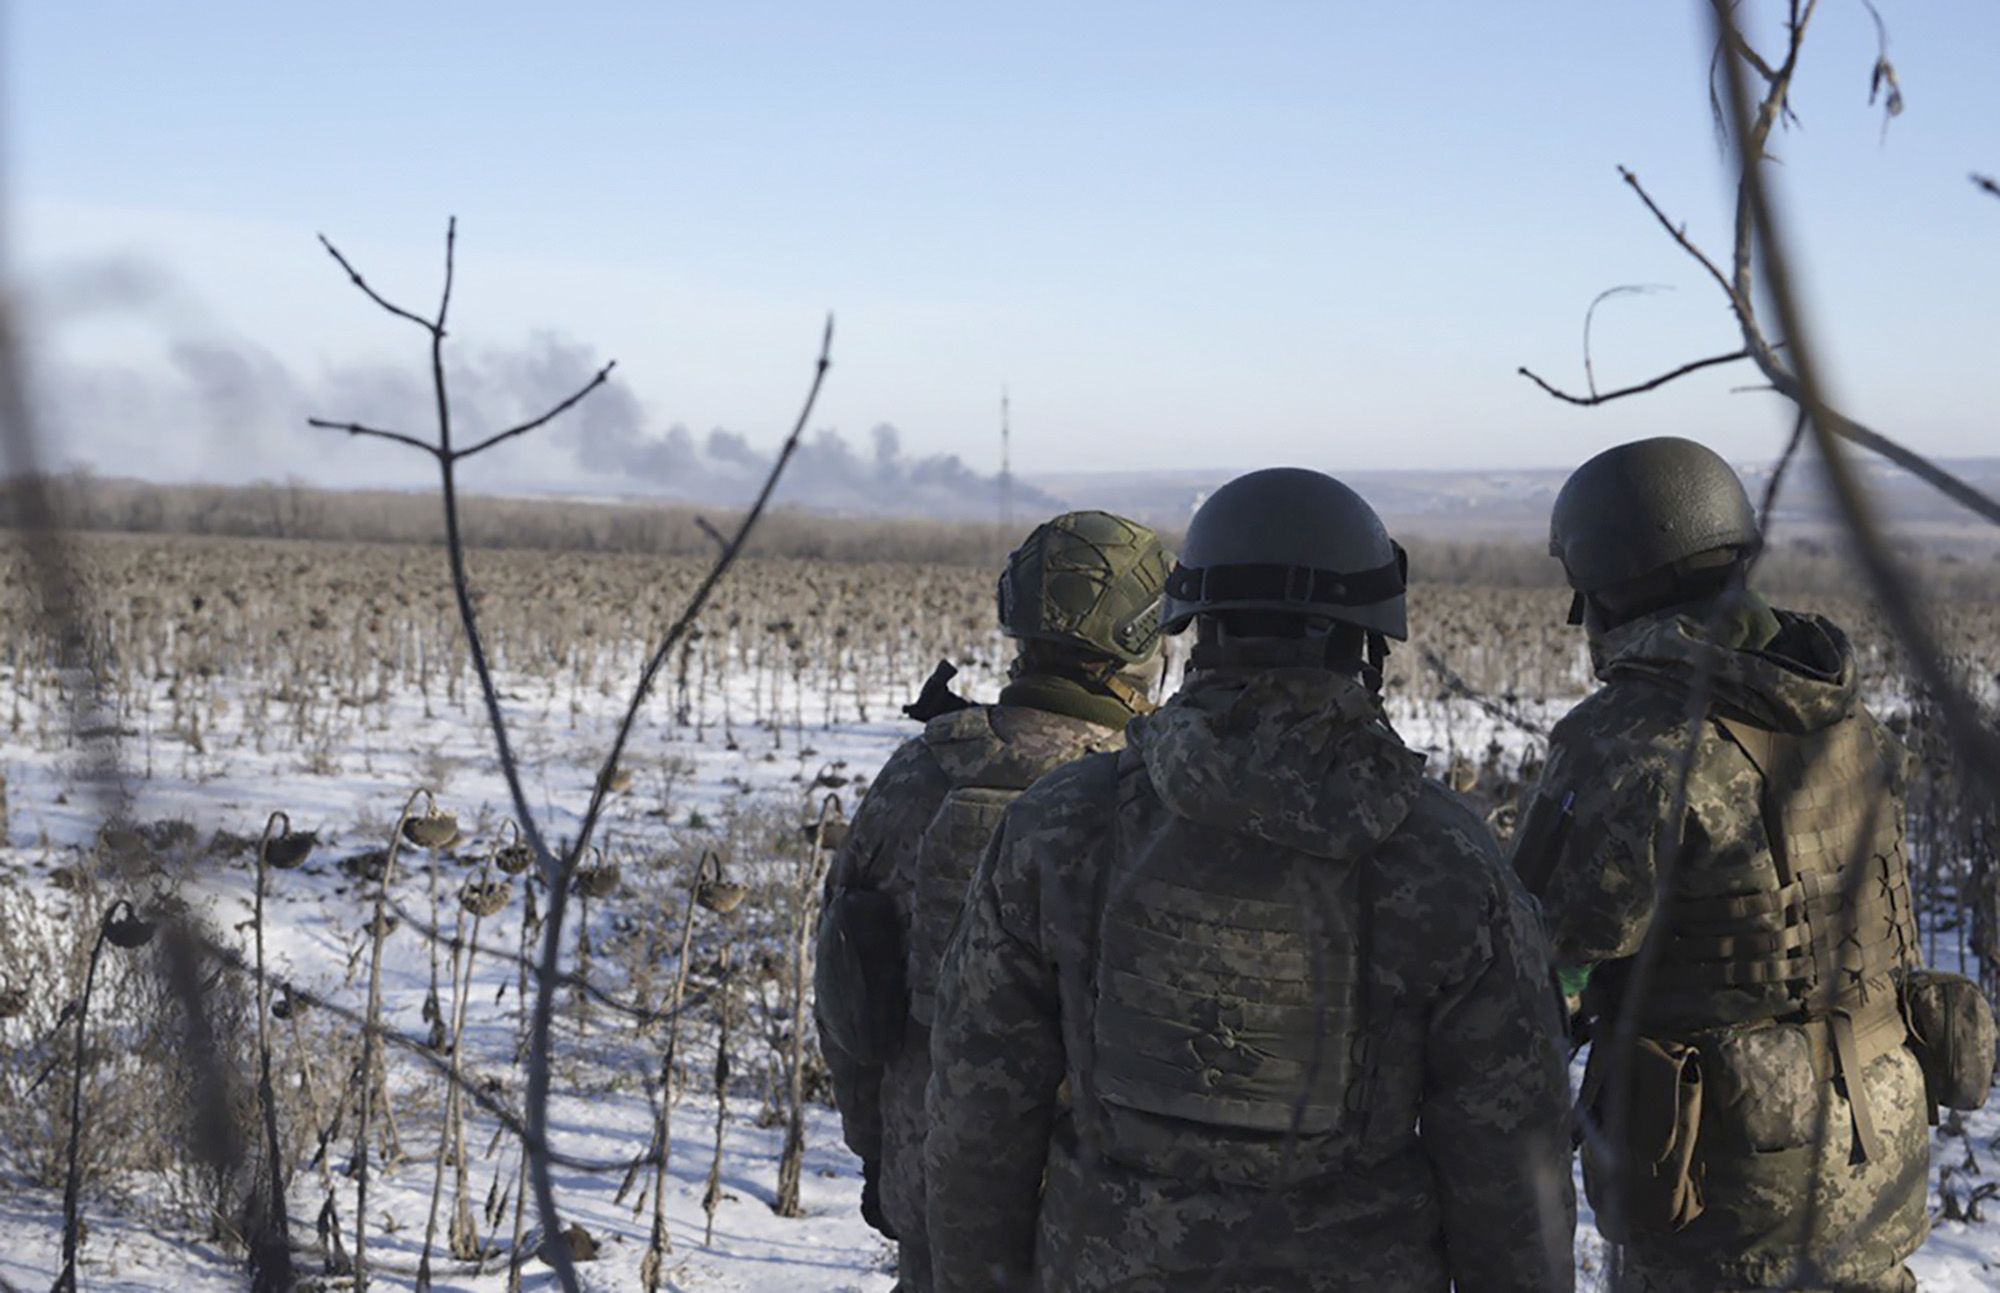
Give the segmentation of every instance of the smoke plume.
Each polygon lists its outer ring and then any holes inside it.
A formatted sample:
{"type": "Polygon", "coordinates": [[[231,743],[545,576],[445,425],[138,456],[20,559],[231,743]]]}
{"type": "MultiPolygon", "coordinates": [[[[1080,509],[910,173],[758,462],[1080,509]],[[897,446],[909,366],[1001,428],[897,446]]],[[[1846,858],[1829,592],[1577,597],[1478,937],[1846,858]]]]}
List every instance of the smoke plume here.
{"type": "MultiPolygon", "coordinates": [[[[435,414],[427,375],[414,368],[372,363],[339,365],[306,377],[254,344],[176,341],[157,365],[44,363],[39,393],[42,416],[56,436],[60,462],[120,475],[226,482],[293,475],[330,486],[422,482],[429,465],[406,449],[305,427],[309,415],[396,429],[430,438],[435,414]]],[[[663,422],[615,378],[550,426],[473,462],[472,482],[484,488],[570,490],[727,504],[747,501],[763,482],[776,448],[721,426],[699,436],[684,425],[663,422]]],[[[874,426],[864,450],[834,429],[814,429],[803,438],[778,491],[779,501],[823,510],[961,517],[993,516],[1000,482],[951,454],[911,457],[894,425],[874,426]]],[[[489,349],[447,366],[456,440],[464,444],[542,413],[586,383],[602,361],[586,347],[546,334],[515,348],[489,349]]],[[[1053,509],[1057,500],[1016,480],[1014,499],[1024,510],[1053,509]]]]}

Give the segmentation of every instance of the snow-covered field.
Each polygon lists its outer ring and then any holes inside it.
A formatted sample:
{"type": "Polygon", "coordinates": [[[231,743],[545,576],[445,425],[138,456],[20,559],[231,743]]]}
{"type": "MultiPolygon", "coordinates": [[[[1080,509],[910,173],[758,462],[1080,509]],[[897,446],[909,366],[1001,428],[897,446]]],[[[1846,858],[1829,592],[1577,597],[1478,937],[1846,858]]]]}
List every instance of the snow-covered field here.
{"type": "MultiPolygon", "coordinates": [[[[470,700],[399,694],[333,739],[317,734],[311,759],[284,733],[252,730],[242,683],[222,685],[198,755],[167,734],[125,741],[131,822],[189,821],[202,842],[219,829],[253,837],[274,810],[321,839],[304,869],[273,875],[265,924],[272,974],[359,1008],[367,970],[352,968],[368,890],[337,863],[386,842],[404,797],[427,784],[472,837],[442,868],[447,899],[474,868],[509,811],[483,720],[470,700]]],[[[756,856],[756,821],[808,822],[829,788],[852,800],[897,743],[915,731],[883,694],[859,721],[851,704],[832,722],[817,697],[798,696],[769,707],[794,721],[765,727],[742,720],[756,705],[739,696],[732,732],[712,716],[699,737],[659,699],[648,706],[623,767],[634,775],[599,835],[626,873],[622,894],[590,903],[590,933],[601,951],[617,947],[641,916],[677,937],[682,876],[701,847],[720,847],[737,877],[781,885],[799,860],[756,856]]],[[[708,1073],[716,1037],[706,1025],[689,1035],[691,1081],[673,1106],[667,1287],[692,1290],[886,1290],[893,1285],[893,1250],[858,1218],[859,1165],[843,1147],[833,1111],[817,1104],[808,1117],[800,1219],[773,1212],[783,1124],[758,1125],[768,1104],[769,1037],[739,1035],[736,1045],[755,1057],[731,1087],[712,1239],[703,1209],[717,1113],[708,1073]]],[[[660,1042],[601,1012],[588,1031],[563,1021],[564,1066],[552,1117],[558,1151],[609,1161],[645,1153],[653,1130],[660,1042]]],[[[11,807],[0,878],[50,911],[67,899],[51,878],[96,837],[96,807],[78,782],[79,752],[32,739],[32,719],[0,741],[11,807]]],[[[593,691],[582,705],[555,684],[509,675],[501,680],[532,800],[551,839],[574,830],[622,702],[615,687],[593,691]]],[[[88,1194],[82,1288],[196,1293],[245,1287],[238,1258],[151,1220],[142,1184],[139,1207],[123,1212],[88,1194]]],[[[369,1204],[370,1251],[380,1288],[412,1288],[430,1205],[439,1102],[437,1078],[405,1053],[391,1052],[391,1085],[403,1102],[403,1162],[378,1167],[369,1204]]],[[[563,1211],[600,1242],[600,1257],[578,1268],[588,1289],[638,1289],[650,1213],[615,1201],[621,1174],[557,1169],[563,1211]]],[[[61,1197],[0,1177],[0,1288],[45,1289],[60,1268],[61,1197]]],[[[514,966],[484,953],[474,968],[463,1063],[516,1099],[514,966]]],[[[1970,1290],[2000,1287],[2000,1216],[1980,1223],[1942,1222],[1915,1264],[1926,1289],[1970,1290]]],[[[1440,757],[1499,744],[1516,759],[1522,738],[1471,706],[1428,699],[1394,705],[1405,738],[1440,757]]],[[[402,1033],[421,1038],[432,980],[432,945],[407,925],[385,940],[384,1017],[402,1033]]],[[[194,845],[170,865],[217,930],[236,928],[249,911],[254,883],[243,856],[216,860],[194,845]]],[[[1935,1161],[1952,1166],[1959,1199],[1998,1176],[2000,1102],[1939,1137],[1935,1161]]],[[[513,1180],[515,1152],[477,1112],[467,1132],[473,1210],[513,1180]]],[[[295,1235],[308,1243],[329,1182],[351,1238],[355,1183],[300,1165],[289,1200],[295,1235]]],[[[447,1169],[433,1288],[488,1293],[506,1288],[505,1255],[475,1270],[443,1258],[443,1219],[451,1214],[452,1173],[447,1169]]],[[[409,849],[395,897],[413,912],[427,912],[430,859],[409,849]]],[[[1577,1247],[1588,1288],[1603,1259],[1586,1214],[1577,1247]]],[[[480,941],[508,949],[518,925],[519,895],[480,941]]],[[[597,964],[609,992],[639,993],[608,950],[597,964]]],[[[971,670],[959,686],[982,699],[998,690],[992,671],[971,670]]],[[[525,1287],[550,1287],[548,1267],[529,1259],[525,1287]]],[[[352,1155],[351,1129],[331,1151],[336,1170],[352,1155]]],[[[512,1221],[481,1228],[504,1249],[512,1221]]],[[[0,1045],[19,1041],[0,1020],[0,1045]]]]}

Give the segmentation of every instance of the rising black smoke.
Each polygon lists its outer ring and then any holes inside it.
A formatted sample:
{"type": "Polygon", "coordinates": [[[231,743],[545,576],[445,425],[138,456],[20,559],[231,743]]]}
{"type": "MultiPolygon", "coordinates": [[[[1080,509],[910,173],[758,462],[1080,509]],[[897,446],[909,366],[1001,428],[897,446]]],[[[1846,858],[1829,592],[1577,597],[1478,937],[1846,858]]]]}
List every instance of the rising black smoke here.
{"type": "MultiPolygon", "coordinates": [[[[426,373],[384,364],[347,364],[307,378],[255,344],[186,340],[170,345],[160,365],[44,364],[40,394],[45,416],[58,431],[62,460],[121,475],[228,482],[296,475],[331,486],[423,481],[426,464],[406,450],[305,428],[308,415],[431,434],[432,398],[426,373]]],[[[775,448],[719,426],[700,437],[681,424],[665,425],[615,378],[554,425],[477,462],[473,482],[489,488],[574,490],[730,504],[747,500],[763,481],[775,448]]],[[[960,517],[992,516],[998,501],[999,479],[972,469],[956,455],[909,456],[895,427],[883,423],[871,431],[866,452],[834,429],[808,432],[786,473],[779,501],[818,509],[960,517]]],[[[463,443],[538,414],[584,384],[601,362],[589,349],[554,336],[540,336],[521,346],[483,351],[448,367],[457,435],[463,443]]],[[[1016,481],[1014,499],[1026,511],[1054,508],[1058,500],[1016,481]]]]}

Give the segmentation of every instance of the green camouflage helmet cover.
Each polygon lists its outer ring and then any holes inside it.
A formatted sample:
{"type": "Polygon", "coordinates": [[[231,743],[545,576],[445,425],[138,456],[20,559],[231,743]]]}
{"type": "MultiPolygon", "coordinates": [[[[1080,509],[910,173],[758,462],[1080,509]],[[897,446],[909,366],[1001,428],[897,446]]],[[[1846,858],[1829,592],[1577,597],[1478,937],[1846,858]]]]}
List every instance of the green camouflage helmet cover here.
{"type": "Polygon", "coordinates": [[[1038,526],[1011,555],[998,583],[998,616],[1001,629],[1011,638],[1062,643],[1134,666],[1152,659],[1158,650],[1160,605],[1172,560],[1151,528],[1103,511],[1080,511],[1062,514],[1038,526]]]}
{"type": "Polygon", "coordinates": [[[1739,477],[1725,460],[1702,444],[1679,437],[1656,437],[1618,445],[1591,458],[1572,473],[1559,493],[1551,513],[1550,554],[1561,561],[1572,589],[1590,595],[1672,568],[1693,558],[1727,551],[1743,557],[1755,552],[1761,541],[1756,515],[1739,477]]]}

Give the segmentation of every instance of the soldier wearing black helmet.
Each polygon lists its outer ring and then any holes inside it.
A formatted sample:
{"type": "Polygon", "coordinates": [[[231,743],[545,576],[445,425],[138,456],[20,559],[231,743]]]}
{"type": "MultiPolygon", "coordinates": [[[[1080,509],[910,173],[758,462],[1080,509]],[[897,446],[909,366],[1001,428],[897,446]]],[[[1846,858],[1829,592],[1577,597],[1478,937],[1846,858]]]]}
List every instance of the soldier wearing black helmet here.
{"type": "Polygon", "coordinates": [[[1897,1290],[1916,1287],[1902,1263],[1926,1235],[1927,1119],[1937,1104],[1983,1105],[1993,1062],[1992,1018],[1974,984],[1922,970],[1902,844],[1907,755],[1859,701],[1855,658],[1841,629],[1819,616],[1774,609],[1744,586],[1762,538],[1741,481],[1721,458],[1692,440],[1660,438],[1620,445],[1584,463],[1562,488],[1552,513],[1551,546],[1575,592],[1571,620],[1586,627],[1601,687],[1556,725],[1544,774],[1516,832],[1514,865],[1545,906],[1560,972],[1597,1038],[1583,1084],[1585,1177],[1603,1233],[1621,1248],[1613,1287],[1661,1293],[1774,1288],[1897,1290]],[[1608,1043],[1621,1016],[1639,1039],[1628,1051],[1608,1043]],[[1657,950],[1643,985],[1634,964],[1649,937],[1657,950]],[[1706,701],[1691,732],[1690,707],[1706,701]]]}
{"type": "Polygon", "coordinates": [[[928,1223],[939,1290],[1112,1290],[1560,1290],[1570,1288],[1573,1213],[1564,1118],[1568,1104],[1557,1005],[1537,918],[1479,819],[1433,781],[1384,720],[1377,691],[1388,640],[1405,637],[1405,559],[1366,502],[1320,472],[1280,469],[1245,475],[1219,489],[1196,514],[1166,592],[1163,627],[1196,630],[1189,676],[1169,703],[1129,725],[1125,750],[1080,759],[1040,781],[1008,809],[975,878],[941,973],[932,1041],[928,1223]]]}
{"type": "Polygon", "coordinates": [[[942,666],[907,712],[926,726],[892,756],[869,790],[829,871],[816,972],[817,1020],[849,1146],[865,1163],[863,1212],[872,1225],[901,1244],[899,1288],[927,1293],[931,1286],[925,1233],[923,1168],[924,1102],[937,965],[976,864],[1004,807],[1042,774],[1085,753],[1118,747],[1126,721],[1151,707],[1148,696],[1159,676],[1158,607],[1171,561],[1150,529],[1106,512],[1073,512],[1039,526],[1012,555],[998,582],[998,621],[1020,649],[997,705],[974,705],[949,693],[950,666],[942,666]]]}

